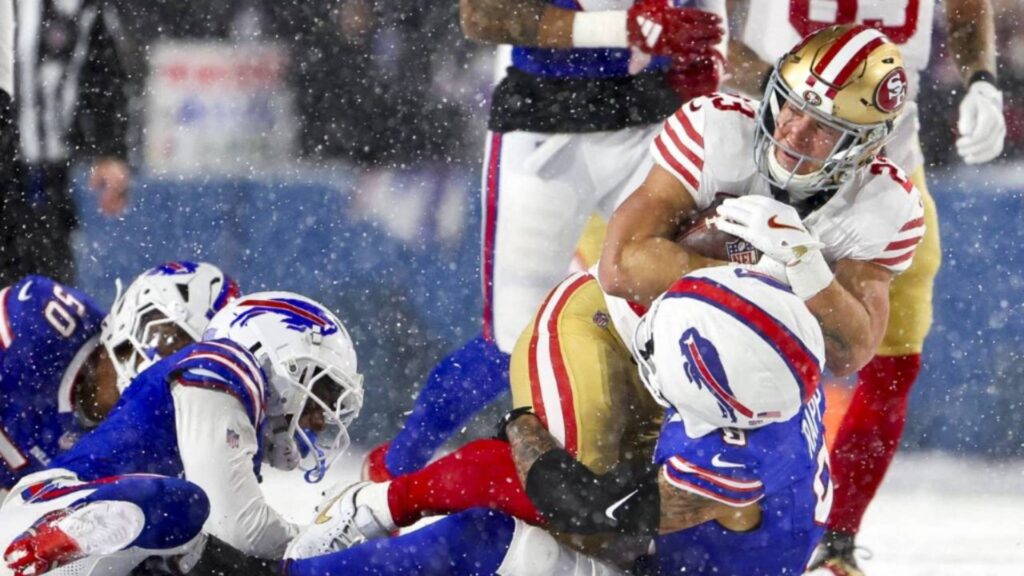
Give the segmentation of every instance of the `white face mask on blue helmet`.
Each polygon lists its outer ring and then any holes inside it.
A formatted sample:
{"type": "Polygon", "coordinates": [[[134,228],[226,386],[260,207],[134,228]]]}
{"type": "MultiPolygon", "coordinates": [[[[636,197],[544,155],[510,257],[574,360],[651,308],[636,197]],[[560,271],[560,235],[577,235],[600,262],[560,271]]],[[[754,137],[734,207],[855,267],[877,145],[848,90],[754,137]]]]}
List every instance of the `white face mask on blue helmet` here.
{"type": "Polygon", "coordinates": [[[357,370],[357,357],[350,337],[340,320],[323,306],[298,294],[283,292],[264,292],[244,296],[214,316],[203,339],[227,338],[248,349],[257,359],[269,382],[267,420],[264,429],[264,449],[268,464],[281,469],[302,468],[309,483],[320,482],[332,464],[349,446],[348,426],[357,417],[363,402],[362,376],[357,370]],[[301,421],[304,413],[317,414],[317,430],[302,428],[301,421]]]}

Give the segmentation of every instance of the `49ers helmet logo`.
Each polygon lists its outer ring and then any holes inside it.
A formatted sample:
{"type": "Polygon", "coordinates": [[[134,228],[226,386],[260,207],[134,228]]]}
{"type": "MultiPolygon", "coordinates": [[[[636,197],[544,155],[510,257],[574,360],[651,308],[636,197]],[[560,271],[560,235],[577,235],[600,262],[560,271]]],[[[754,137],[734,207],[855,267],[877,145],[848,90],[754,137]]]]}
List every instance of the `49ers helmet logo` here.
{"type": "Polygon", "coordinates": [[[893,112],[901,108],[905,101],[907,93],[908,85],[907,77],[903,68],[899,67],[889,72],[879,84],[876,90],[875,99],[876,104],[880,110],[888,113],[893,112]]]}

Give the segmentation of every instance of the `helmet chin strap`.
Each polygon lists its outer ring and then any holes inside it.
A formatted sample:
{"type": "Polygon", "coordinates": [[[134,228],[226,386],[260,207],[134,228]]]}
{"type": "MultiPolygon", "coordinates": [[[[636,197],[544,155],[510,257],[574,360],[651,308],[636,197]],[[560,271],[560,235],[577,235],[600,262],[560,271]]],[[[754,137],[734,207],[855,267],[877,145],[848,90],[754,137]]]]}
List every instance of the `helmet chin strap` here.
{"type": "Polygon", "coordinates": [[[785,189],[789,194],[792,201],[803,201],[820,191],[820,169],[804,175],[799,175],[785,169],[777,159],[775,145],[772,145],[767,152],[767,166],[773,178],[780,182],[786,182],[785,189]]]}

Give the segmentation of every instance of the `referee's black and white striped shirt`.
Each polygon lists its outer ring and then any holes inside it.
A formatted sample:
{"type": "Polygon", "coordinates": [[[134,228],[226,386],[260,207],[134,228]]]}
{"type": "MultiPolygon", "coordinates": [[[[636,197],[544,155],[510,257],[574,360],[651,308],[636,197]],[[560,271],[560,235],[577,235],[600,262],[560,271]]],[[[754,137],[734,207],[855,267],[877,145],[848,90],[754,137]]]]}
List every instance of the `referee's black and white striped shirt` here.
{"type": "Polygon", "coordinates": [[[124,135],[127,125],[127,99],[124,89],[125,73],[118,54],[121,26],[113,6],[101,0],[16,0],[16,41],[15,45],[16,75],[15,100],[22,145],[22,159],[29,164],[66,161],[80,150],[90,154],[106,154],[125,157],[124,135]]]}

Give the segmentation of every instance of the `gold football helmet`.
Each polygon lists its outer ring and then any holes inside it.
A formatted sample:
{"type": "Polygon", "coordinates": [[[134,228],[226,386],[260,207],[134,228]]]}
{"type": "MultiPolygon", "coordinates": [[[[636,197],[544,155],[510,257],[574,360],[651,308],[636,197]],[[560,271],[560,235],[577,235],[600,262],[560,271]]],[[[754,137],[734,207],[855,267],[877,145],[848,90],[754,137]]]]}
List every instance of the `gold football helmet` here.
{"type": "Polygon", "coordinates": [[[837,188],[879,152],[904,106],[908,90],[908,83],[902,57],[896,45],[878,30],[864,25],[838,25],[812,33],[779,60],[771,74],[757,117],[758,130],[755,135],[755,162],[761,174],[773,185],[806,197],[817,191],[837,188]],[[817,122],[842,134],[826,158],[811,157],[787,146],[775,137],[776,119],[785,104],[811,115],[817,122]],[[791,171],[784,168],[776,158],[776,147],[800,161],[791,171]],[[821,164],[821,168],[808,174],[798,174],[803,163],[821,164]]]}

